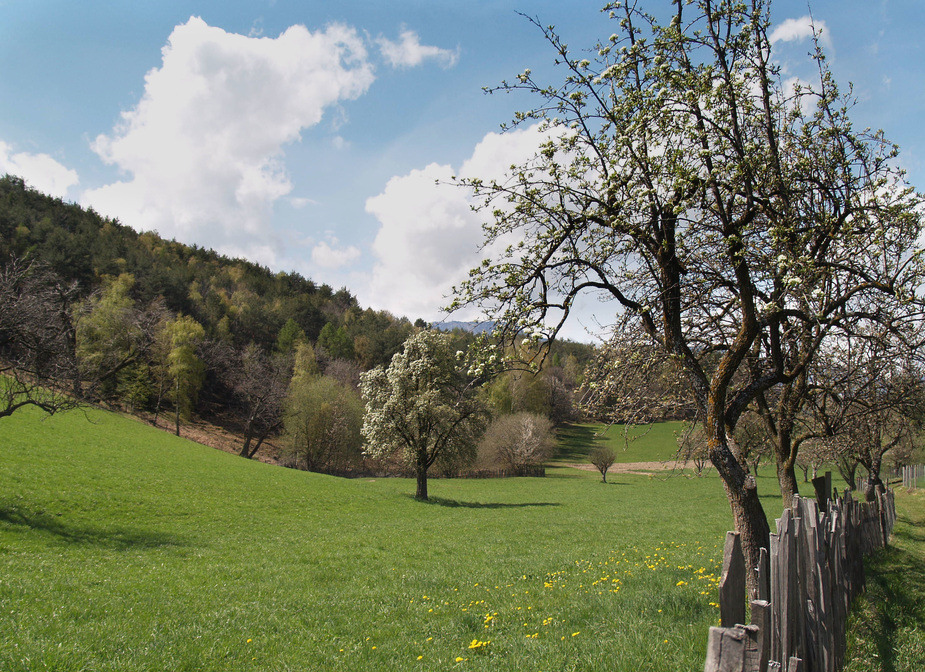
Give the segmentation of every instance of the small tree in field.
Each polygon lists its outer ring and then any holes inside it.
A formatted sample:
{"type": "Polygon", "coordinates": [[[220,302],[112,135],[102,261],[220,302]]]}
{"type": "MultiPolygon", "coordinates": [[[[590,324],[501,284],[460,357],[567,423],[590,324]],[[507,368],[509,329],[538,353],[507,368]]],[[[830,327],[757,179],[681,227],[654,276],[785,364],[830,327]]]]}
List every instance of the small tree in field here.
{"type": "Polygon", "coordinates": [[[362,431],[367,441],[366,454],[375,458],[399,450],[414,469],[417,480],[416,499],[427,500],[427,472],[440,455],[473,455],[479,437],[484,429],[487,415],[474,393],[473,382],[465,377],[459,369],[447,335],[431,331],[421,331],[406,340],[402,351],[394,355],[388,368],[378,367],[361,375],[361,388],[366,404],[366,413],[362,431]]]}
{"type": "Polygon", "coordinates": [[[593,449],[589,457],[590,461],[598,470],[602,476],[602,481],[606,483],[606,475],[608,470],[614,463],[616,459],[616,454],[612,448],[605,446],[600,446],[593,449]]]}

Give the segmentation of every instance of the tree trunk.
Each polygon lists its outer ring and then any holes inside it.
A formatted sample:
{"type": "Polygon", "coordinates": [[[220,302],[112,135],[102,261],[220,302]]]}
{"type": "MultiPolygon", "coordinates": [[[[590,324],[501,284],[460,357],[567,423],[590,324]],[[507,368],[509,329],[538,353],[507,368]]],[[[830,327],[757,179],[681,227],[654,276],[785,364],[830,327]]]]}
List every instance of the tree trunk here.
{"type": "Polygon", "coordinates": [[[779,461],[777,467],[777,472],[782,499],[782,508],[786,509],[791,507],[794,496],[799,494],[798,483],[793,463],[789,461],[779,461]]]}
{"type": "Polygon", "coordinates": [[[426,467],[422,470],[419,465],[416,471],[417,481],[417,486],[415,498],[424,501],[428,501],[428,494],[427,471],[426,467]]]}
{"type": "Polygon", "coordinates": [[[253,454],[249,449],[253,439],[254,422],[255,420],[253,412],[246,422],[244,442],[241,450],[239,453],[240,456],[245,457],[249,459],[253,454]]]}
{"type": "Polygon", "coordinates": [[[746,578],[749,600],[758,598],[758,586],[757,573],[753,570],[758,566],[761,548],[770,549],[770,528],[758,495],[757,486],[754,476],[748,473],[735,457],[728,444],[731,439],[724,435],[708,437],[711,461],[721,476],[734,519],[735,529],[739,534],[747,570],[746,578]]]}
{"type": "Polygon", "coordinates": [[[180,437],[180,397],[179,393],[180,387],[178,377],[176,385],[176,389],[175,414],[175,418],[176,436],[180,437]]]}

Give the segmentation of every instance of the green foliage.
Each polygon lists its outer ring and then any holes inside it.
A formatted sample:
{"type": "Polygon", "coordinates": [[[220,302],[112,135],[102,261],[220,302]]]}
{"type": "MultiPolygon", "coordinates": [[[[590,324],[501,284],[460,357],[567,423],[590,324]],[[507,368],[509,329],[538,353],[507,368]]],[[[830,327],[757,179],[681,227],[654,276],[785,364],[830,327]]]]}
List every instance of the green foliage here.
{"type": "Polygon", "coordinates": [[[289,318],[280,330],[277,338],[276,349],[279,353],[286,354],[293,353],[298,345],[305,342],[307,338],[305,332],[294,319],[289,318]]]}
{"type": "Polygon", "coordinates": [[[363,406],[359,397],[352,388],[328,376],[306,375],[301,372],[293,377],[285,403],[284,422],[288,457],[297,467],[313,471],[343,470],[355,465],[360,458],[362,445],[361,429],[363,420],[363,406]]]}
{"type": "Polygon", "coordinates": [[[101,390],[103,396],[111,396],[115,392],[116,380],[108,375],[132,357],[142,336],[140,327],[134,319],[134,302],[130,294],[134,281],[131,275],[123,274],[115,278],[105,278],[99,293],[89,298],[76,322],[76,352],[84,378],[103,379],[107,386],[101,390]]]}
{"type": "Polygon", "coordinates": [[[324,326],[319,335],[317,343],[318,347],[323,349],[330,358],[337,359],[352,359],[354,355],[354,350],[353,341],[350,337],[345,327],[336,327],[330,322],[324,326]]]}
{"type": "Polygon", "coordinates": [[[164,324],[164,336],[169,348],[167,355],[167,370],[173,382],[171,393],[172,399],[177,409],[177,417],[189,418],[198,393],[204,379],[205,365],[197,355],[196,348],[205,336],[203,327],[190,316],[181,316],[164,324]]]}

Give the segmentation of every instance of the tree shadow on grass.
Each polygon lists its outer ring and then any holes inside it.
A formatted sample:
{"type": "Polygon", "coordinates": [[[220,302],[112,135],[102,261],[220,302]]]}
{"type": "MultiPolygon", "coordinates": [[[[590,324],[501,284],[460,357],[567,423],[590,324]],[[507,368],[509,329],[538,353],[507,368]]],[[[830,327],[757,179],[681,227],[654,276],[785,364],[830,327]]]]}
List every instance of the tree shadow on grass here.
{"type": "Polygon", "coordinates": [[[557,446],[553,461],[570,463],[579,462],[586,462],[591,451],[601,440],[594,427],[586,425],[565,425],[557,430],[557,446]]]}
{"type": "Polygon", "coordinates": [[[0,506],[0,529],[23,530],[27,529],[37,533],[69,544],[94,546],[110,550],[119,551],[184,546],[189,545],[176,535],[160,532],[119,527],[98,528],[72,524],[56,516],[40,512],[28,512],[15,507],[0,506]]]}
{"type": "Polygon", "coordinates": [[[544,507],[559,506],[562,504],[551,502],[513,503],[475,502],[467,502],[438,497],[431,497],[422,503],[430,504],[440,506],[455,508],[503,509],[508,508],[544,507]]]}

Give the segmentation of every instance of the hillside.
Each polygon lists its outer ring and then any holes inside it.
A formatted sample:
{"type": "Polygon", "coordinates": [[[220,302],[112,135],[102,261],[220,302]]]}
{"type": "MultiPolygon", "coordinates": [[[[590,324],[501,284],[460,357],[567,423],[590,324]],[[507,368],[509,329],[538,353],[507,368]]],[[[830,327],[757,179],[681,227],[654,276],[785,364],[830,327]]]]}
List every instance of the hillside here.
{"type": "Polygon", "coordinates": [[[718,479],[666,479],[621,475],[605,486],[596,474],[558,468],[545,479],[439,480],[432,483],[433,504],[415,502],[407,479],[348,480],[273,467],[204,448],[111,413],[79,411],[44,419],[27,409],[0,422],[0,628],[0,669],[16,672],[43,670],[369,670],[450,669],[495,670],[552,669],[674,671],[702,666],[707,628],[717,619],[712,576],[729,516],[718,479]]]}
{"type": "Polygon", "coordinates": [[[386,313],[363,310],[346,287],[338,290],[291,273],[273,273],[267,268],[242,259],[232,259],[206,249],[165,240],[153,232],[139,233],[130,227],[27,187],[21,179],[7,175],[0,179],[0,260],[16,257],[33,259],[46,263],[65,280],[77,282],[83,297],[100,288],[104,278],[130,274],[134,281],[130,296],[142,306],[161,296],[168,311],[193,316],[212,337],[227,338],[238,347],[252,342],[265,349],[273,347],[283,326],[291,318],[312,342],[317,341],[326,324],[331,323],[336,329],[350,323],[350,338],[362,335],[372,340],[369,361],[386,362],[411,325],[386,313]]]}

